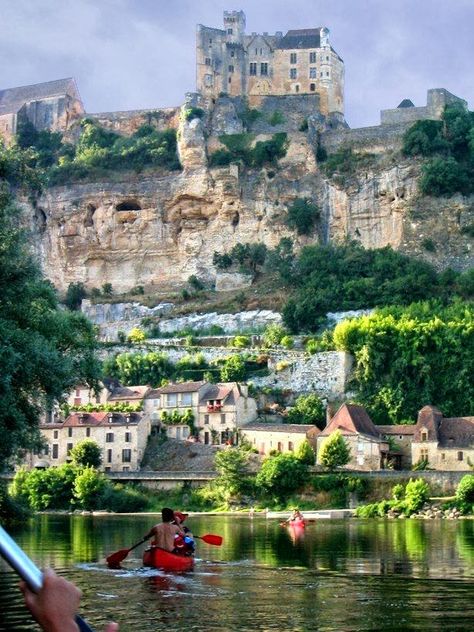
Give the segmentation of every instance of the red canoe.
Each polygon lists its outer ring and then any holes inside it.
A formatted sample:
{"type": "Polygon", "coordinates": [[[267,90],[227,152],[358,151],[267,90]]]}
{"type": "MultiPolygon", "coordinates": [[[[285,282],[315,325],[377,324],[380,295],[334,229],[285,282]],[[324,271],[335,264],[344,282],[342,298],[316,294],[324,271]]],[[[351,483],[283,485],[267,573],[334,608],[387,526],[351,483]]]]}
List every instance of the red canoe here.
{"type": "Polygon", "coordinates": [[[305,527],[305,523],[304,519],[298,519],[296,520],[292,520],[287,524],[291,527],[298,528],[303,528],[305,527]]]}
{"type": "Polygon", "coordinates": [[[174,571],[176,572],[192,570],[194,563],[194,558],[191,556],[176,555],[158,547],[151,547],[143,552],[143,565],[164,570],[174,571]]]}

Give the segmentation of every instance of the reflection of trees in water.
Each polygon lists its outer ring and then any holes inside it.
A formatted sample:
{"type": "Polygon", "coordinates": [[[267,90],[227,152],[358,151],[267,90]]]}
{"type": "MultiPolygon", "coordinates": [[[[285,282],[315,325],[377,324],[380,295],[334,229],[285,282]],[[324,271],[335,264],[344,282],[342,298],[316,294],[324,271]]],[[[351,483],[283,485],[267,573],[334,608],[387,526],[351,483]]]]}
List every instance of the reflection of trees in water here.
{"type": "Polygon", "coordinates": [[[459,556],[468,562],[472,564],[474,563],[474,520],[461,520],[456,533],[456,545],[459,556]]]}

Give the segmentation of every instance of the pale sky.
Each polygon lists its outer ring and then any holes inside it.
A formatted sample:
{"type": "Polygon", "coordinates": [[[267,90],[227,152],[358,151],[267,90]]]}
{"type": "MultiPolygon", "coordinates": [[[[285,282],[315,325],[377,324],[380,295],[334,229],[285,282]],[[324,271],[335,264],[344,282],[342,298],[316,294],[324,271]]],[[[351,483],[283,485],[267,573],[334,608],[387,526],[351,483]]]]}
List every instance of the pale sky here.
{"type": "Polygon", "coordinates": [[[0,89],[73,76],[77,82],[86,110],[92,112],[164,107],[182,104],[185,92],[195,90],[195,28],[198,23],[222,29],[223,9],[243,9],[247,18],[247,32],[270,32],[328,26],[332,46],[344,60],[346,72],[345,104],[346,119],[351,127],[379,124],[379,110],[397,106],[402,99],[409,98],[418,106],[426,104],[426,91],[431,88],[445,88],[468,101],[470,108],[474,108],[473,64],[474,60],[474,0],[243,0],[224,2],[213,0],[0,0],[0,89]]]}

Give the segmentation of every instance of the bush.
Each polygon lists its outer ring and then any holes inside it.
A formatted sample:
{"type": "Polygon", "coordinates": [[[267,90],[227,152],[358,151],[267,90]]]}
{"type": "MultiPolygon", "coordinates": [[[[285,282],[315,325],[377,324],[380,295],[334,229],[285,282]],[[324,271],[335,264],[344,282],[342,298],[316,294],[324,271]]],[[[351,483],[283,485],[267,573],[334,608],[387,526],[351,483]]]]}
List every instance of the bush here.
{"type": "Polygon", "coordinates": [[[219,164],[229,164],[229,162],[241,162],[246,166],[252,168],[260,168],[265,164],[275,164],[278,160],[286,155],[287,147],[287,137],[286,133],[278,133],[273,135],[272,139],[265,141],[258,141],[252,149],[251,144],[254,138],[252,134],[244,133],[242,134],[223,135],[219,137],[220,141],[224,144],[230,154],[230,158],[223,154],[222,151],[216,156],[217,152],[211,156],[211,165],[215,166],[219,160],[219,164]]]}
{"type": "Polygon", "coordinates": [[[133,344],[139,344],[143,343],[146,339],[146,334],[142,329],[135,327],[129,333],[127,337],[127,340],[133,344]]]}
{"type": "Polygon", "coordinates": [[[279,110],[276,110],[272,112],[272,113],[268,118],[268,122],[273,126],[284,124],[286,120],[284,116],[279,110]]]}
{"type": "Polygon", "coordinates": [[[442,137],[442,122],[431,120],[421,120],[416,122],[413,126],[408,129],[403,138],[403,146],[402,150],[405,155],[412,156],[417,155],[428,156],[445,149],[447,144],[442,137]]]}
{"type": "Polygon", "coordinates": [[[422,507],[424,503],[429,500],[429,485],[422,479],[410,479],[405,488],[405,494],[404,505],[409,515],[422,507]]]}
{"type": "Polygon", "coordinates": [[[326,425],[326,413],[324,405],[319,396],[314,393],[306,395],[301,395],[297,398],[293,407],[289,410],[287,418],[288,423],[301,424],[316,424],[321,430],[326,425]]]}
{"type": "Polygon", "coordinates": [[[345,465],[351,460],[351,451],[347,443],[339,430],[336,430],[327,437],[322,443],[319,455],[319,462],[324,466],[331,469],[345,465]]]}
{"type": "Polygon", "coordinates": [[[242,381],[245,379],[246,369],[245,363],[243,359],[238,355],[233,355],[226,359],[220,371],[220,378],[222,382],[242,381]]]}
{"type": "Polygon", "coordinates": [[[100,467],[102,460],[102,450],[95,440],[87,439],[79,442],[74,446],[70,452],[70,456],[74,465],[81,467],[100,467]]]}
{"type": "Polygon", "coordinates": [[[73,495],[74,499],[82,509],[91,510],[102,508],[102,495],[107,485],[107,480],[103,474],[99,472],[93,467],[88,466],[81,470],[75,478],[73,488],[73,495]]]}
{"type": "Polygon", "coordinates": [[[83,299],[87,297],[87,293],[83,283],[81,281],[76,283],[70,283],[68,286],[64,303],[70,310],[76,310],[80,309],[81,305],[83,299]]]}
{"type": "Polygon", "coordinates": [[[231,346],[238,348],[246,348],[250,346],[250,339],[248,336],[240,335],[234,337],[231,342],[231,346]]]}
{"type": "Polygon", "coordinates": [[[257,475],[256,480],[257,489],[262,490],[264,494],[269,494],[277,498],[282,499],[293,493],[301,487],[306,479],[307,473],[307,467],[293,455],[289,454],[278,454],[265,459],[260,470],[257,475]]]}
{"type": "Polygon", "coordinates": [[[358,169],[371,166],[374,161],[374,155],[366,153],[355,153],[351,147],[341,147],[341,148],[332,154],[327,155],[322,168],[328,177],[332,177],[337,173],[342,175],[349,176],[354,175],[358,169]]]}
{"type": "Polygon", "coordinates": [[[446,195],[451,195],[457,192],[466,193],[470,193],[471,187],[470,176],[465,166],[452,157],[446,158],[434,158],[422,167],[422,175],[420,181],[420,191],[425,195],[439,196],[446,195]]]}
{"type": "Polygon", "coordinates": [[[318,208],[315,204],[311,203],[309,199],[295,199],[288,208],[285,222],[289,228],[296,230],[299,235],[307,235],[311,234],[317,221],[320,216],[320,212],[318,208]]]}
{"type": "Polygon", "coordinates": [[[120,484],[110,485],[110,484],[105,487],[101,497],[101,508],[107,510],[119,513],[140,512],[148,509],[149,503],[149,492],[130,486],[125,486],[120,484]]]}
{"type": "Polygon", "coordinates": [[[456,502],[465,504],[467,503],[474,504],[474,474],[466,474],[461,480],[456,490],[456,502]]]}
{"type": "Polygon", "coordinates": [[[315,463],[316,456],[314,450],[310,444],[306,439],[299,447],[295,454],[296,458],[304,464],[312,467],[315,463]]]}
{"type": "Polygon", "coordinates": [[[185,117],[187,121],[190,121],[196,118],[201,119],[205,116],[205,112],[202,108],[196,107],[192,107],[185,110],[185,117]]]}
{"type": "Polygon", "coordinates": [[[194,290],[198,291],[202,291],[203,290],[205,286],[203,282],[196,276],[192,275],[188,278],[188,282],[194,290]]]}

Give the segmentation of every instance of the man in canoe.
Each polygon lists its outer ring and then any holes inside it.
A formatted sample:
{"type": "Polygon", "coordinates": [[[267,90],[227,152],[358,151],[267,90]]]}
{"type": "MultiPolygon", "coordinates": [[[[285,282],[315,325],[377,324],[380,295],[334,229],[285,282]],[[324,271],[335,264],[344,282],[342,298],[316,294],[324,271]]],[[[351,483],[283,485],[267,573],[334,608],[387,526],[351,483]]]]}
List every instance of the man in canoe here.
{"type": "Polygon", "coordinates": [[[150,530],[143,538],[146,539],[153,537],[152,544],[171,553],[176,553],[175,540],[175,536],[180,536],[184,539],[185,535],[186,535],[181,526],[175,523],[175,516],[173,510],[170,508],[162,508],[162,522],[155,525],[150,530]]]}
{"type": "Polygon", "coordinates": [[[175,539],[175,549],[179,554],[189,556],[193,555],[195,548],[195,544],[192,533],[188,527],[184,525],[184,522],[189,515],[175,510],[174,515],[174,523],[184,531],[185,535],[184,537],[178,536],[175,539]]]}

